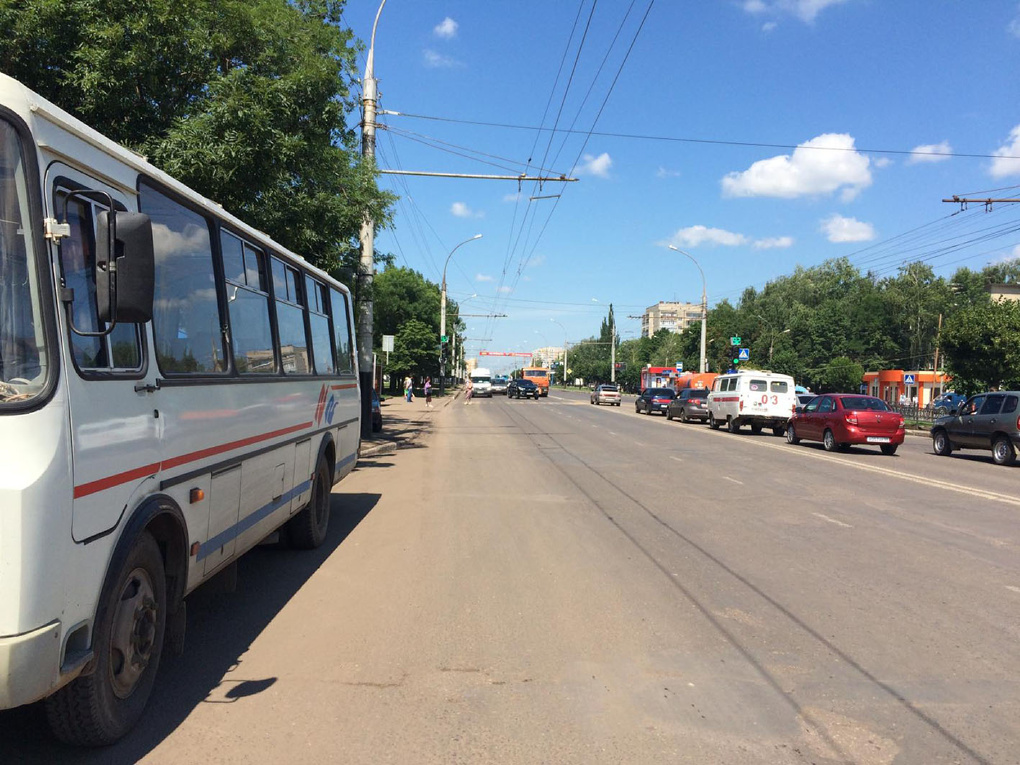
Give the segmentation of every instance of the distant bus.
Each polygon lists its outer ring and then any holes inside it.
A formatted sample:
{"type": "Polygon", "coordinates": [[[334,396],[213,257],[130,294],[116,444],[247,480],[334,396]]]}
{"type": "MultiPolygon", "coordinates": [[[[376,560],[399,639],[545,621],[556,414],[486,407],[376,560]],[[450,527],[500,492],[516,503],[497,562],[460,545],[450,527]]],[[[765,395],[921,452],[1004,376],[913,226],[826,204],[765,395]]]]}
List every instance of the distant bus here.
{"type": "Polygon", "coordinates": [[[531,380],[539,387],[541,396],[548,396],[550,380],[550,373],[548,369],[541,367],[525,367],[522,371],[522,377],[531,380]]]}
{"type": "Polygon", "coordinates": [[[165,648],[183,648],[185,596],[276,530],[295,548],[313,548],[326,541],[332,485],[354,469],[360,434],[360,400],[350,293],[343,284],[7,76],[0,73],[0,540],[0,710],[46,699],[47,717],[57,737],[78,745],[108,745],[132,729],[148,702],[165,648]]]}

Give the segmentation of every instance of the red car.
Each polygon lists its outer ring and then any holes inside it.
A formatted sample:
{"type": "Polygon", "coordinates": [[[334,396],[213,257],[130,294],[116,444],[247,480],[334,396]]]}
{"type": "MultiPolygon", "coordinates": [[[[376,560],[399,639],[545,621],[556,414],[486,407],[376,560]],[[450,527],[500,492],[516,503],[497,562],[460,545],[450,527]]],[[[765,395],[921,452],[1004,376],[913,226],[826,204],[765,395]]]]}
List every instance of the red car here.
{"type": "Polygon", "coordinates": [[[856,394],[827,394],[818,396],[794,414],[786,429],[787,442],[797,444],[801,439],[821,441],[827,451],[842,450],[856,444],[879,445],[883,454],[893,455],[905,439],[904,421],[902,415],[892,411],[884,401],[875,397],[856,394]]]}

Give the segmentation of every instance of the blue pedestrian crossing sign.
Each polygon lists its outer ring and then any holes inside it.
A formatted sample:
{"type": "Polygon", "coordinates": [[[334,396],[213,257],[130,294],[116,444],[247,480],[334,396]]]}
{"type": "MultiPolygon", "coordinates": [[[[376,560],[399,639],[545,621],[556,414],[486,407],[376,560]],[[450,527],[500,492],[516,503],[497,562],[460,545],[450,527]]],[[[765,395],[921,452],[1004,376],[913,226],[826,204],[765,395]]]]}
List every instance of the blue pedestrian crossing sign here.
{"type": "Polygon", "coordinates": [[[905,374],[904,377],[904,385],[915,385],[915,376],[911,374],[905,374]]]}
{"type": "Polygon", "coordinates": [[[677,363],[676,361],[676,369],[677,373],[682,373],[683,371],[683,363],[678,361],[677,363]]]}
{"type": "Polygon", "coordinates": [[[743,347],[745,348],[739,348],[738,353],[738,359],[741,361],[745,361],[749,360],[749,348],[743,347]]]}

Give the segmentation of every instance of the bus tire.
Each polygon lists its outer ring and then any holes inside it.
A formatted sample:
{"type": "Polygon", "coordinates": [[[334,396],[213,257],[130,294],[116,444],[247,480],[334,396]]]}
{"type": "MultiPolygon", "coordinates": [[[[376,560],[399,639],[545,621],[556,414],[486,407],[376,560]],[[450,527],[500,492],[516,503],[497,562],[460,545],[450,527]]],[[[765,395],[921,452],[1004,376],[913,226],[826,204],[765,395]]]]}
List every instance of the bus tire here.
{"type": "Polygon", "coordinates": [[[110,586],[103,594],[97,612],[98,620],[93,639],[95,654],[91,673],[80,676],[48,698],[46,702],[47,720],[55,736],[66,743],[79,746],[104,746],[119,740],[134,726],[143,713],[153,687],[163,649],[168,604],[164,563],[158,544],[148,531],[143,531],[136,539],[110,586]]]}
{"type": "Polygon", "coordinates": [[[330,512],[330,501],[332,482],[328,464],[324,457],[320,457],[315,470],[310,500],[306,506],[287,523],[288,538],[291,546],[300,549],[315,549],[325,541],[328,531],[330,512]]]}

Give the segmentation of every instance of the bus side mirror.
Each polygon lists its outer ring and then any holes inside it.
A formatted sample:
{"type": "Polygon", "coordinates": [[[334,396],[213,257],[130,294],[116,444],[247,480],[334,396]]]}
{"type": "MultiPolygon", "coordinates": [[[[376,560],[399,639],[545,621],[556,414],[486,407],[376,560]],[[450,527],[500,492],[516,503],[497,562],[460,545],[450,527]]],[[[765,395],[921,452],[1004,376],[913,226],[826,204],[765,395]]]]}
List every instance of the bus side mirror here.
{"type": "Polygon", "coordinates": [[[100,211],[97,216],[96,263],[96,295],[100,319],[105,322],[145,323],[152,319],[154,290],[154,249],[151,219],[147,214],[121,211],[100,211]]]}

